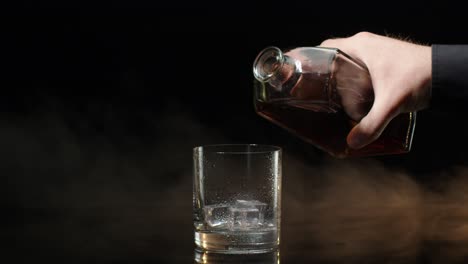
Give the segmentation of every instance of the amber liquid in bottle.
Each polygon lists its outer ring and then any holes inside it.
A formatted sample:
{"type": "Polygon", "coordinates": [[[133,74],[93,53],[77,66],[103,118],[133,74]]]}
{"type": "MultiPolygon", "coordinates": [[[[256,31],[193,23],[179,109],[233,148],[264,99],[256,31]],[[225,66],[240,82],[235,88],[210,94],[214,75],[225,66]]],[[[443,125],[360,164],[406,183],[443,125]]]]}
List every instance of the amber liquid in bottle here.
{"type": "Polygon", "coordinates": [[[346,141],[346,137],[350,131],[357,123],[348,117],[346,113],[342,110],[333,113],[329,112],[320,112],[308,109],[306,105],[297,103],[289,100],[279,100],[266,103],[258,101],[256,105],[258,114],[298,136],[309,143],[313,144],[334,156],[339,157],[357,157],[362,156],[396,154],[408,152],[410,147],[410,129],[408,124],[412,123],[414,117],[412,113],[406,114],[401,114],[392,120],[378,139],[366,147],[357,150],[349,148],[346,141]]]}

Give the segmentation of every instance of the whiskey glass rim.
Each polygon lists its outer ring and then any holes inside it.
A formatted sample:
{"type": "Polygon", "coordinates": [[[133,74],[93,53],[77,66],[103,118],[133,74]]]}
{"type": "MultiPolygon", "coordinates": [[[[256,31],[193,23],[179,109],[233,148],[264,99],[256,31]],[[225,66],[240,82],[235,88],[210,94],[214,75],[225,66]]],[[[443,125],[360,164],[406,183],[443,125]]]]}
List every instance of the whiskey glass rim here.
{"type": "Polygon", "coordinates": [[[283,151],[281,147],[273,145],[261,144],[211,144],[207,145],[203,145],[192,148],[194,152],[205,152],[219,154],[240,154],[244,155],[257,154],[262,154],[279,152],[283,151]]]}

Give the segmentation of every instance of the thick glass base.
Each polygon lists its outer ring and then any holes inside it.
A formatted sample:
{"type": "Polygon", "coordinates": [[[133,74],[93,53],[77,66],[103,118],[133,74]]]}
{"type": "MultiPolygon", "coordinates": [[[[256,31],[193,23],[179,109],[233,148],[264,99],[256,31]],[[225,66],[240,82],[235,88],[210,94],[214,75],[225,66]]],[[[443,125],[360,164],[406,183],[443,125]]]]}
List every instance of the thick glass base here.
{"type": "Polygon", "coordinates": [[[271,252],[276,250],[279,245],[278,229],[265,229],[267,230],[233,231],[195,231],[195,245],[201,250],[217,253],[230,254],[255,254],[271,252]]]}

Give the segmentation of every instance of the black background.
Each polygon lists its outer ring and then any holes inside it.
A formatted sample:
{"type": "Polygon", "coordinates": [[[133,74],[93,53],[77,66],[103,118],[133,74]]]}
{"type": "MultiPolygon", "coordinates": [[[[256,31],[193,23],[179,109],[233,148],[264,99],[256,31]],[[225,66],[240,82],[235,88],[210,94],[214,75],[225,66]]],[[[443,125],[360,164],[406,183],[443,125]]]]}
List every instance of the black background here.
{"type": "MultiPolygon", "coordinates": [[[[443,43],[450,44],[468,43],[468,35],[463,8],[448,2],[441,3],[378,1],[368,3],[353,1],[342,3],[329,1],[239,2],[131,2],[120,1],[95,3],[46,1],[41,3],[30,1],[14,7],[2,9],[1,42],[0,150],[1,158],[2,236],[13,250],[8,250],[19,263],[31,259],[56,260],[63,263],[82,263],[92,261],[132,262],[141,261],[190,263],[192,258],[191,209],[191,148],[198,145],[220,143],[262,143],[282,146],[286,155],[284,180],[285,190],[294,191],[305,178],[289,176],[286,172],[294,170],[291,160],[327,171],[328,166],[338,166],[342,163],[363,168],[369,163],[384,167],[387,172],[404,172],[412,181],[434,192],[444,192],[445,183],[460,176],[458,170],[466,165],[467,128],[464,110],[430,109],[419,112],[413,148],[409,154],[347,161],[336,161],[256,115],[253,109],[251,65],[257,53],[269,44],[281,47],[314,46],[331,37],[344,37],[363,31],[407,37],[423,44],[443,43]]],[[[416,252],[417,259],[432,262],[426,246],[416,252]]],[[[288,210],[288,192],[283,207],[288,210]]]]}

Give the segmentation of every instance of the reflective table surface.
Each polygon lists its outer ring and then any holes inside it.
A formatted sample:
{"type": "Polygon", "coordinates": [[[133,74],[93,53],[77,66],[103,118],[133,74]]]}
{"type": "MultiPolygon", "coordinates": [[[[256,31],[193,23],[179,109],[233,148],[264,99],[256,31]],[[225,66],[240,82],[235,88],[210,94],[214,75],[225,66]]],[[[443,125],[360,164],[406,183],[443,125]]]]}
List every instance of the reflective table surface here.
{"type": "Polygon", "coordinates": [[[136,175],[129,177],[126,185],[110,186],[97,184],[98,178],[92,178],[96,183],[84,185],[75,184],[58,195],[49,195],[47,201],[33,198],[25,192],[22,207],[4,208],[2,236],[9,242],[5,255],[19,263],[26,263],[42,260],[54,263],[288,263],[468,263],[468,196],[464,190],[468,188],[468,181],[463,177],[455,179],[443,186],[444,192],[429,190],[403,173],[397,173],[372,162],[358,163],[332,161],[322,166],[311,166],[286,156],[284,164],[281,219],[281,241],[279,251],[260,255],[217,255],[195,251],[192,203],[192,179],[190,166],[177,170],[181,176],[163,184],[149,183],[136,175]],[[138,182],[138,188],[131,184],[138,182]]]}

